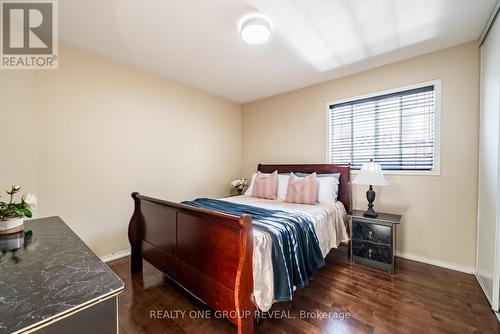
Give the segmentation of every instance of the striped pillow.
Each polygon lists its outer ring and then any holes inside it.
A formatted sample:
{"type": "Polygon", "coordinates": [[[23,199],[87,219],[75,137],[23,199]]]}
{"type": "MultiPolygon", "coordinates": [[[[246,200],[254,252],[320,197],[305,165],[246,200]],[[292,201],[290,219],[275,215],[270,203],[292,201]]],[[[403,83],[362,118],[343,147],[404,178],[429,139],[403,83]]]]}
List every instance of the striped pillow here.
{"type": "Polygon", "coordinates": [[[287,191],[286,202],[304,204],[315,204],[317,201],[318,186],[317,185],[317,176],[315,172],[303,178],[298,178],[295,174],[291,173],[288,183],[288,187],[287,191]]]}
{"type": "Polygon", "coordinates": [[[274,200],[277,198],[278,182],[278,172],[276,171],[271,174],[264,174],[259,171],[255,178],[253,190],[252,192],[252,196],[255,197],[274,200]]]}

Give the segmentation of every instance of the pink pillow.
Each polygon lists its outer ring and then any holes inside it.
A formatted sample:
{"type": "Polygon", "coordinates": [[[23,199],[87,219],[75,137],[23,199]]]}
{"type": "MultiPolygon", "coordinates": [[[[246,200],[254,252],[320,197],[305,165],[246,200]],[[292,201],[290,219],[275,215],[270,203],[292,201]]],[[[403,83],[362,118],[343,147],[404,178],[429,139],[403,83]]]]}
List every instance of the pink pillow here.
{"type": "Polygon", "coordinates": [[[262,198],[275,200],[277,198],[278,180],[278,172],[276,171],[271,174],[265,174],[258,171],[254,183],[252,194],[252,196],[262,198]]]}
{"type": "Polygon", "coordinates": [[[304,204],[315,204],[317,199],[318,186],[317,185],[317,176],[315,172],[303,178],[298,178],[295,174],[291,173],[289,178],[286,198],[286,202],[304,204]]]}

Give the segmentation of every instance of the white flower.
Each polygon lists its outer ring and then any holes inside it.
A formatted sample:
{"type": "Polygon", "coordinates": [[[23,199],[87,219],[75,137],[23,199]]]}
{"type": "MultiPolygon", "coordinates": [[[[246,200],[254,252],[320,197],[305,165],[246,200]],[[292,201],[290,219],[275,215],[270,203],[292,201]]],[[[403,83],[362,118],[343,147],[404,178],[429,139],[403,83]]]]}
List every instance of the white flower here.
{"type": "Polygon", "coordinates": [[[240,178],[240,179],[233,180],[231,183],[231,186],[235,188],[239,188],[241,189],[247,186],[248,185],[248,181],[244,178],[240,178]]]}
{"type": "Polygon", "coordinates": [[[37,204],[37,200],[36,196],[30,193],[26,193],[28,194],[23,194],[22,198],[22,202],[30,209],[33,209],[37,204]]]}
{"type": "Polygon", "coordinates": [[[14,185],[16,186],[13,186],[13,190],[16,191],[18,191],[22,188],[18,185],[14,185]]]}

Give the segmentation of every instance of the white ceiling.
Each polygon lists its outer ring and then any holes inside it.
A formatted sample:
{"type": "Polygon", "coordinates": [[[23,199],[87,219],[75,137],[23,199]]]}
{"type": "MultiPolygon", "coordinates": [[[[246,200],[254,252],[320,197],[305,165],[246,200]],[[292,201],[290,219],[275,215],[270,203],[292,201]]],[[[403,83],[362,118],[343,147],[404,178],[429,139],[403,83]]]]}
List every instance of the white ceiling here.
{"type": "Polygon", "coordinates": [[[62,42],[88,51],[94,52],[232,100],[243,103],[325,81],[421,54],[477,39],[496,0],[63,0],[59,2],[60,32],[62,42]],[[248,45],[240,39],[238,28],[240,19],[250,13],[262,13],[271,19],[274,33],[264,45],[248,45]]]}

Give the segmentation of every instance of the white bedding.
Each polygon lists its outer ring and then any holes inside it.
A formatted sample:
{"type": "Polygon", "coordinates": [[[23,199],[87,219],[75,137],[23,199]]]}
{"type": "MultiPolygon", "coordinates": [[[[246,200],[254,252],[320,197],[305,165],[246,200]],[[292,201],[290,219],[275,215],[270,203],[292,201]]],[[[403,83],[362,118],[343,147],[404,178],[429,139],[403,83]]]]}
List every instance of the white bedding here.
{"type": "MultiPolygon", "coordinates": [[[[322,253],[324,258],[328,254],[330,250],[349,240],[346,227],[347,215],[346,211],[342,203],[338,200],[335,205],[329,204],[323,204],[309,205],[290,203],[284,201],[264,199],[242,195],[233,197],[223,198],[222,200],[265,208],[298,213],[308,216],[312,220],[322,253]]],[[[254,295],[254,299],[256,304],[261,311],[268,311],[271,307],[274,301],[274,286],[272,260],[272,240],[268,232],[255,229],[253,230],[254,240],[253,265],[254,295]]]]}

